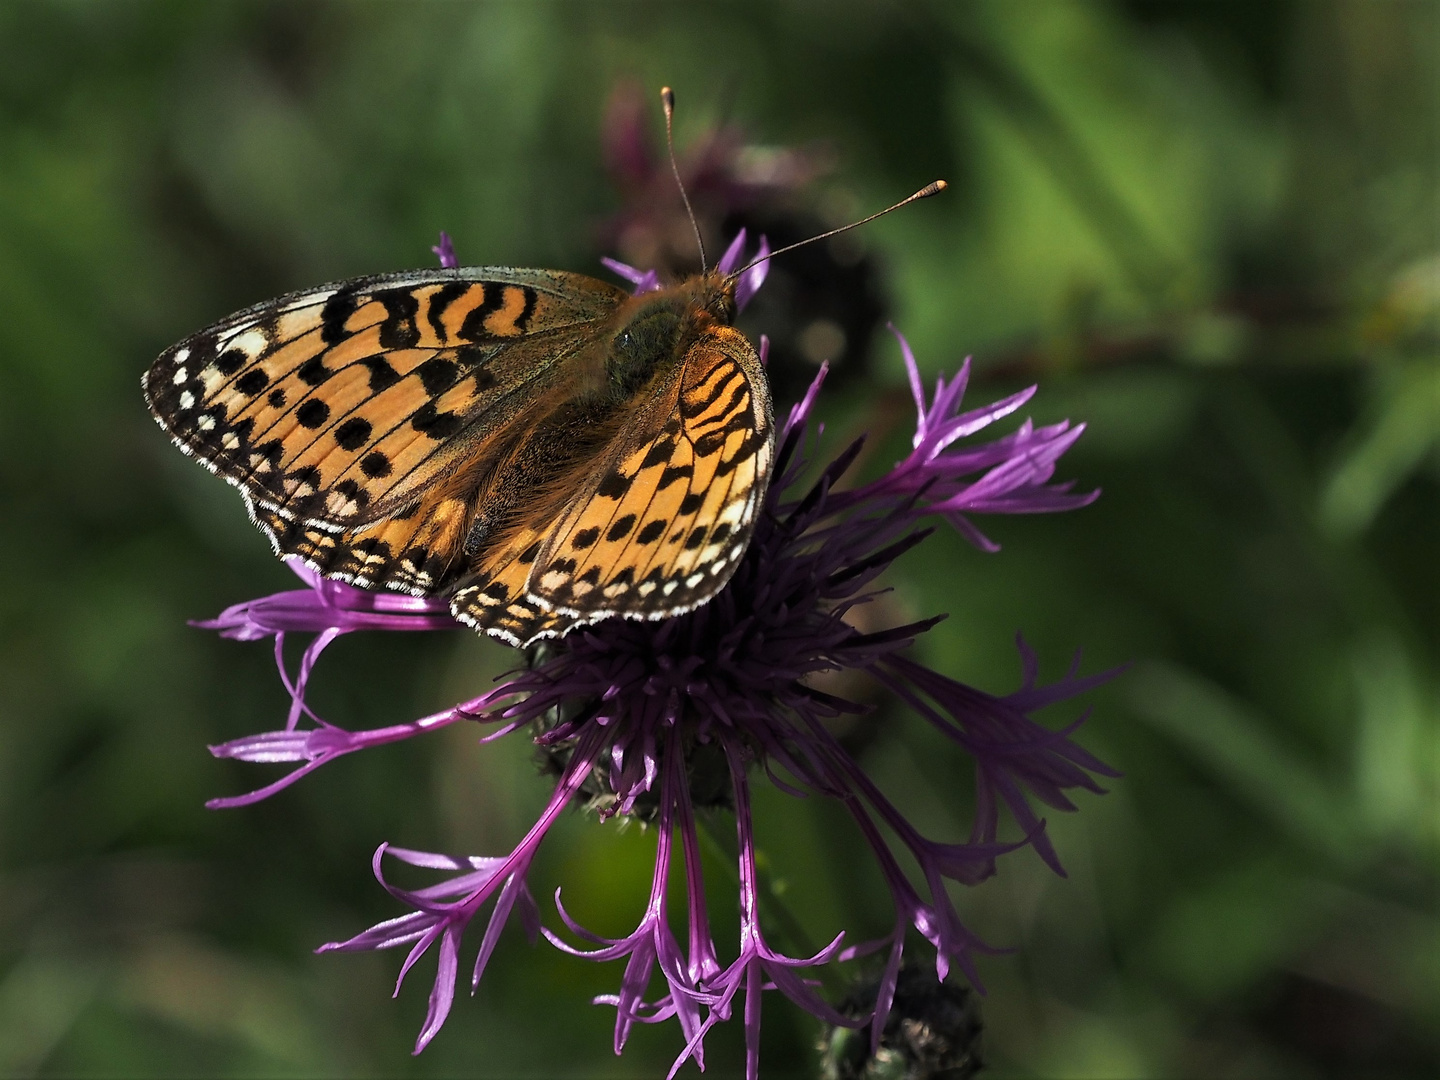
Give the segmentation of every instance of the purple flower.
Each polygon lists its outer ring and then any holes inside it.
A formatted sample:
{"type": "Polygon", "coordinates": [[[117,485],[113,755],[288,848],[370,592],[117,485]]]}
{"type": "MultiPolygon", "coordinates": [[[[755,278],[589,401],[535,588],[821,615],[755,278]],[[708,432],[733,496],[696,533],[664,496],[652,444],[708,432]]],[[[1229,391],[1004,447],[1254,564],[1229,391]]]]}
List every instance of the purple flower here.
{"type": "MultiPolygon", "coordinates": [[[[470,976],[474,988],[507,921],[518,912],[524,928],[576,957],[626,961],[618,992],[596,1000],[616,1009],[614,1048],[620,1052],[634,1023],[677,1021],[684,1043],[671,1074],[690,1058],[703,1067],[705,1034],[743,1005],[748,1077],[757,1076],[762,991],[773,988],[830,1024],[869,1028],[876,1048],[890,1012],[912,928],[932,947],[937,978],[956,966],[979,988],[972,954],[994,950],[963,926],[946,883],[977,884],[994,873],[999,856],[1028,845],[1063,874],[1034,803],[1070,811],[1067,789],[1103,790],[1094,777],[1119,775],[1072,741],[1085,716],[1056,732],[1031,719],[1037,709],[1087,691],[1115,674],[1079,675],[1079,658],[1058,682],[1040,685],[1035,657],[1021,639],[1022,687],[999,698],[940,675],[909,658],[905,652],[939,617],[876,631],[861,630],[846,617],[879,594],[878,575],[931,532],[926,519],[943,518],[982,551],[997,550],[969,519],[971,514],[1052,512],[1084,506],[1098,495],[1051,482],[1057,461],[1083,430],[1065,423],[1036,428],[1027,421],[998,439],[963,442],[1028,402],[1034,388],[977,409],[961,411],[970,364],[927,399],[910,345],[897,333],[918,411],[912,451],[873,482],[843,490],[838,485],[862,447],[857,440],[805,482],[807,429],[825,369],[783,423],[768,498],[744,558],[727,588],[695,612],[660,622],[611,620],[580,629],[532,654],[533,663],[479,697],[410,723],[352,733],[319,718],[304,701],[305,683],[321,651],[338,635],[356,630],[427,630],[454,627],[442,602],[373,594],[319,579],[296,566],[308,588],[232,607],[206,626],[243,641],[271,635],[292,706],[284,730],[228,742],[211,752],[248,761],[298,763],[293,771],[263,789],[211,805],[236,805],[265,797],[339,755],[464,720],[488,726],[485,741],[525,728],[557,765],[558,781],[544,813],[510,853],[497,857],[450,857],[381,846],[374,857],[374,875],[408,912],[321,951],[408,947],[400,981],[426,952],[438,946],[437,970],[417,1053],[437,1034],[452,1005],[465,930],[488,905],[490,913],[470,976]],[[833,798],[845,807],[889,887],[896,915],[891,933],[880,940],[847,945],[842,934],[811,956],[791,957],[769,944],[762,926],[749,784],[762,773],[788,793],[833,798]],[[829,720],[865,709],[816,687],[817,675],[862,670],[968,753],[977,774],[971,833],[962,843],[925,837],[900,813],[829,729],[829,720]],[[601,816],[636,815],[657,825],[658,846],[649,902],[636,930],[621,939],[600,938],[573,920],[555,893],[560,928],[543,928],[525,879],[535,852],[563,808],[586,794],[601,816]],[[740,931],[733,961],[722,964],[706,910],[695,811],[697,802],[730,806],[737,824],[740,931]],[[886,955],[871,1010],[858,1017],[827,1002],[805,970],[876,952],[886,955]],[[673,846],[678,838],[687,908],[687,941],[676,940],[667,915],[673,846]],[[407,892],[386,882],[384,856],[451,875],[427,888],[407,892]],[[285,633],[316,633],[294,676],[280,662],[285,633]],[[1018,824],[1018,839],[1000,840],[1002,805],[1018,824]],[[645,994],[657,971],[665,987],[652,1001],[645,994]]],[[[644,292],[653,276],[610,263],[644,292]]],[[[719,264],[725,273],[740,264],[741,237],[719,264]]],[[[760,283],[762,264],[746,275],[746,299],[760,283]]]]}
{"type": "MultiPolygon", "coordinates": [[[[657,139],[653,119],[653,99],[633,82],[616,85],[607,107],[600,138],[607,168],[621,198],[621,209],[601,225],[597,237],[603,250],[617,251],[636,265],[657,267],[674,274],[694,268],[697,255],[685,206],[678,194],[663,140],[657,139]]],[[[755,145],[738,126],[728,124],[694,133],[676,152],[679,175],[706,241],[739,216],[793,209],[796,195],[829,169],[835,155],[820,147],[801,148],[755,145]]]]}
{"type": "MultiPolygon", "coordinates": [[[[767,240],[763,237],[748,262],[753,263],[736,282],[736,307],[741,310],[745,308],[763,283],[768,273],[769,261],[764,261],[770,250],[767,240]]],[[[605,257],[600,260],[605,266],[634,285],[636,295],[660,289],[662,285],[659,274],[654,270],[641,271],[612,258],[605,257]]],[[[728,275],[740,267],[746,239],[746,230],[741,228],[714,269],[722,275],[728,275]]]]}
{"type": "Polygon", "coordinates": [[[456,268],[459,264],[458,259],[454,250],[451,238],[447,232],[441,231],[439,244],[432,246],[431,250],[437,256],[442,268],[447,269],[456,268]]]}

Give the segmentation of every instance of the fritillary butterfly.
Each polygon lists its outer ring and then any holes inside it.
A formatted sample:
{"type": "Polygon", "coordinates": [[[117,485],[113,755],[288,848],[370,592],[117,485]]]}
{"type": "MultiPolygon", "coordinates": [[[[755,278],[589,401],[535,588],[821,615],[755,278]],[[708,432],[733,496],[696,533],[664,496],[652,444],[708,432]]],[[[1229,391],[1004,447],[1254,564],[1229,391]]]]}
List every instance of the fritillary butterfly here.
{"type": "MultiPolygon", "coordinates": [[[[361,278],[288,294],[241,311],[164,351],[142,380],[148,406],[176,444],[240,490],[253,519],[281,555],[294,555],[323,576],[361,586],[448,597],[455,618],[494,637],[522,646],[612,616],[659,619],[693,610],[725,587],[744,553],[766,491],[775,444],[768,383],[754,347],[733,326],[737,283],[750,266],[728,274],[708,270],[676,285],[634,296],[598,280],[568,272],[502,267],[454,268],[361,278]]],[[[804,242],[819,241],[946,188],[939,180],[883,212],[804,242]]],[[[662,90],[668,138],[675,99],[662,90]]]]}
{"type": "Polygon", "coordinates": [[[753,346],[733,327],[736,279],[712,271],[638,297],[578,273],[482,266],[360,278],[294,293],[243,310],[164,351],[144,378],[147,404],[176,444],[240,490],[255,521],[282,555],[295,555],[324,576],[358,585],[447,597],[458,620],[521,646],[611,616],[658,619],[693,610],[725,586],[744,551],[767,486],[774,439],[768,384],[753,346]]]}

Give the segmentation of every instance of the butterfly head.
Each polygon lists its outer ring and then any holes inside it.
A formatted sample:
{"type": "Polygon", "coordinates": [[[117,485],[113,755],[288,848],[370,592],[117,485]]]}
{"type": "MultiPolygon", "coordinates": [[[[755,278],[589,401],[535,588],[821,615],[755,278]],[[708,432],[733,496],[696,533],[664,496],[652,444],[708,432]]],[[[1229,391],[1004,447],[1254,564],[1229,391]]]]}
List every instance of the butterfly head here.
{"type": "Polygon", "coordinates": [[[695,305],[712,319],[724,325],[732,324],[737,311],[736,291],[738,278],[734,275],[723,275],[715,271],[710,271],[689,280],[683,284],[691,289],[695,305]]]}

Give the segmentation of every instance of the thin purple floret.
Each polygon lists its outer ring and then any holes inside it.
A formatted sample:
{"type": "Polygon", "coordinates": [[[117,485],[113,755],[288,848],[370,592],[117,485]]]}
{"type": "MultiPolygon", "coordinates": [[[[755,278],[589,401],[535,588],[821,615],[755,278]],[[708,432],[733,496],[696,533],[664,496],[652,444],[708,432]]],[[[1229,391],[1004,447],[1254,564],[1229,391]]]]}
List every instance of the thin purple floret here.
{"type": "Polygon", "coordinates": [[[438,245],[432,246],[432,250],[439,260],[441,267],[445,269],[453,269],[459,265],[458,259],[454,250],[451,238],[447,232],[441,231],[440,236],[440,241],[438,245]]]}

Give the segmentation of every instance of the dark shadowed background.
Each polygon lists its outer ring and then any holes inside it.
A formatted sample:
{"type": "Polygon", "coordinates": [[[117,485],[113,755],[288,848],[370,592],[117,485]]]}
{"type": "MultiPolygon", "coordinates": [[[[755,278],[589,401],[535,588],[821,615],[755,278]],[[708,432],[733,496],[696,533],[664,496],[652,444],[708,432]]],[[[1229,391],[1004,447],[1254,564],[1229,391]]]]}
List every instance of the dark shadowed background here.
{"type": "MultiPolygon", "coordinates": [[[[452,233],[462,261],[602,272],[601,253],[673,258],[674,188],[648,188],[615,157],[630,122],[659,133],[658,86],[675,86],[682,158],[718,141],[722,172],[763,192],[712,192],[707,222],[732,211],[775,234],[847,220],[945,176],[952,191],[790,263],[776,262],[776,292],[754,316],[790,350],[774,377],[782,408],[821,355],[842,357],[824,403],[832,438],[874,430],[873,471],[901,454],[910,419],[892,317],[932,374],[976,356],[975,402],[1039,381],[1030,416],[1090,423],[1060,474],[1105,490],[1097,505],[1066,515],[984,522],[1005,550],[985,556],[943,530],[897,568],[892,617],[951,614],[917,649],[934,667],[1000,694],[1018,683],[1013,634],[1022,629],[1053,677],[1083,645],[1088,671],[1134,660],[1132,671],[1099,694],[1082,741],[1126,776],[1049,824],[1070,878],[1056,879],[1027,851],[959,900],[973,927],[1014,953],[985,958],[987,1053],[996,1077],[1313,1077],[1430,1075],[1440,1046],[1436,657],[1440,625],[1440,357],[1436,161],[1440,6],[1430,2],[808,2],[743,4],[25,3],[0,4],[0,1075],[660,1076],[682,1045],[673,1025],[639,1031],[621,1060],[610,1053],[612,1011],[587,1003],[621,977],[508,932],[481,988],[419,1060],[408,1056],[428,993],[428,970],[390,1001],[398,955],[312,956],[310,949],[399,912],[367,868],[377,843],[485,855],[510,849],[547,793],[522,739],[479,748],[473,727],[346,759],[254,809],[209,813],[201,803],[270,778],[264,768],[211,760],[205,745],[278,725],[285,705],[269,651],[189,629],[185,621],[291,583],[229,489],[177,453],[145,414],[138,377],[162,347],[252,301],[336,278],[431,264],[438,230],[452,233]]],[[[469,634],[349,637],[327,654],[314,691],[324,714],[350,728],[396,723],[475,693],[514,658],[469,634]]],[[[875,890],[847,888],[852,842],[834,813],[769,792],[758,806],[768,865],[816,936],[889,927],[875,890]]],[[[546,913],[557,882],[580,920],[608,934],[628,930],[644,901],[655,835],[575,816],[550,837],[533,878],[546,913]]],[[[966,761],[883,701],[864,763],[928,829],[960,839],[966,761]]],[[[813,1075],[816,1023],[767,994],[765,1075],[813,1075]]],[[[714,1039],[711,1075],[731,1076],[741,1060],[738,1023],[714,1039]]]]}

